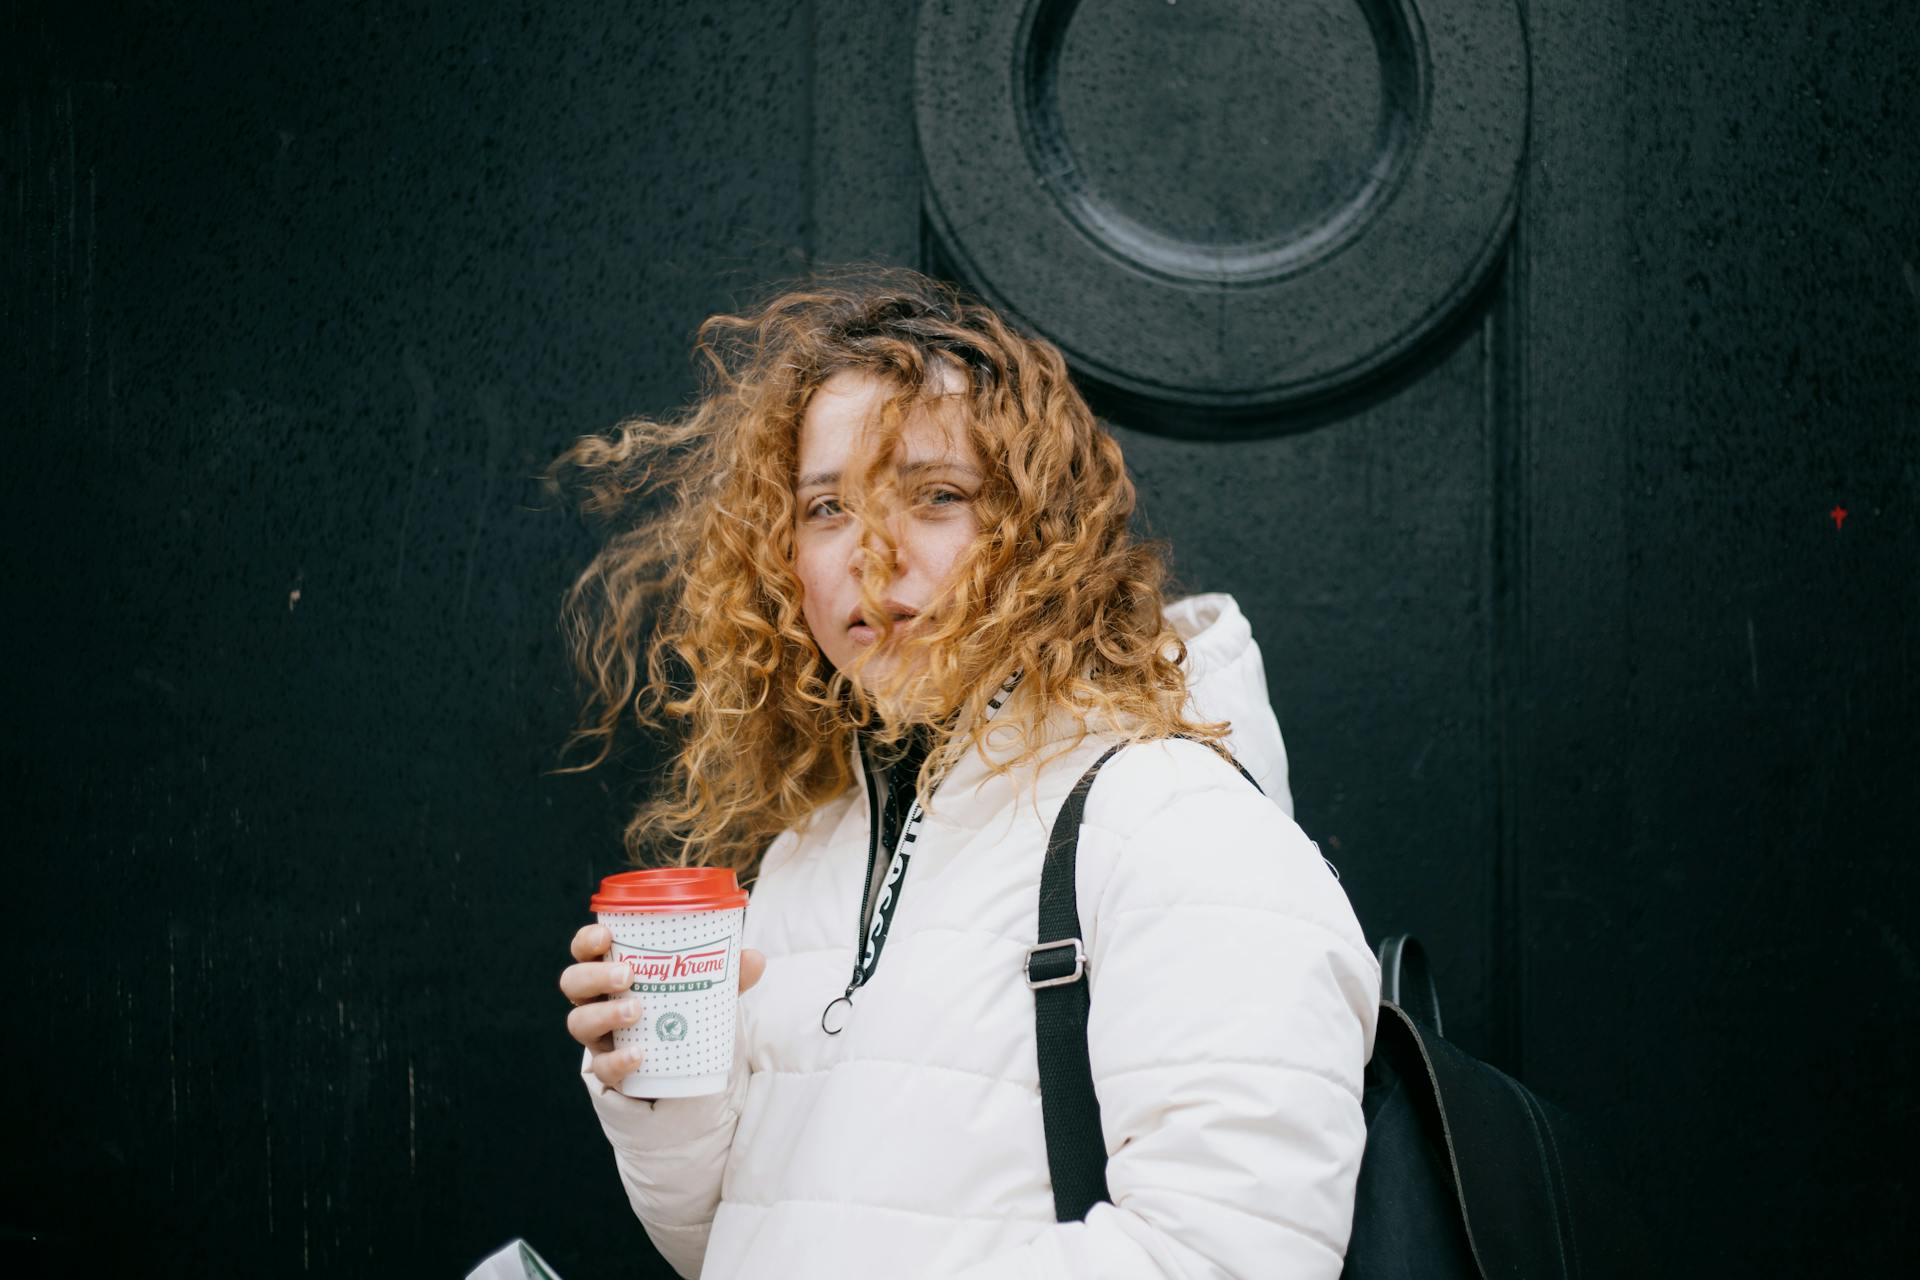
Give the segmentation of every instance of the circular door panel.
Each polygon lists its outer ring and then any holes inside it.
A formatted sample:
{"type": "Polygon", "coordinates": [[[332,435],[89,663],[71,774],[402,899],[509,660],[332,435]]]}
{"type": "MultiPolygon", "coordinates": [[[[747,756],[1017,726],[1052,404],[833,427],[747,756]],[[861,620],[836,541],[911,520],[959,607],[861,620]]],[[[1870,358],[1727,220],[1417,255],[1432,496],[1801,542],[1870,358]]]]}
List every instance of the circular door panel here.
{"type": "Polygon", "coordinates": [[[917,29],[916,120],[924,164],[926,213],[941,255],[970,287],[1061,346],[1080,374],[1192,420],[1196,411],[1228,421],[1320,401],[1350,390],[1445,325],[1490,270],[1513,219],[1525,137],[1527,78],[1524,30],[1510,0],[1033,0],[1025,4],[924,0],[917,29]]]}

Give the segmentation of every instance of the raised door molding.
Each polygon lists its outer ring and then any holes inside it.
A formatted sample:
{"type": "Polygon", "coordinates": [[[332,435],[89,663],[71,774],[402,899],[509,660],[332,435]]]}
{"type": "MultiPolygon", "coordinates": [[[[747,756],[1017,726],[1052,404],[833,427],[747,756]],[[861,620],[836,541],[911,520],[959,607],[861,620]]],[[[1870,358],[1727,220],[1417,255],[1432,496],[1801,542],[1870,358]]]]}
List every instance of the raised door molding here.
{"type": "Polygon", "coordinates": [[[942,263],[983,296],[1062,348],[1079,374],[1148,408],[1137,425],[1188,434],[1264,433],[1285,428],[1282,413],[1347,393],[1411,353],[1458,312],[1495,263],[1514,219],[1528,117],[1528,60],[1522,20],[1511,0],[1238,0],[1028,0],[1027,4],[924,0],[916,30],[915,117],[924,166],[926,220],[942,263]]]}

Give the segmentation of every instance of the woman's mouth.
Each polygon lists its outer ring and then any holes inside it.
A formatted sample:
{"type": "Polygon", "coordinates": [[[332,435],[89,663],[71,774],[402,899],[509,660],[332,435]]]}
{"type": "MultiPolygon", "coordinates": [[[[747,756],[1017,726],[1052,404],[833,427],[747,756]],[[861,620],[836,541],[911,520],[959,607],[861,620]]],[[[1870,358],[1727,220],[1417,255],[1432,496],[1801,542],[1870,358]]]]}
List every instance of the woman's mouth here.
{"type": "MultiPolygon", "coordinates": [[[[878,639],[880,633],[876,628],[865,623],[856,611],[851,620],[848,632],[849,637],[859,644],[869,644],[878,639]]],[[[903,607],[890,609],[894,633],[898,634],[912,625],[917,619],[917,612],[903,607]]]]}

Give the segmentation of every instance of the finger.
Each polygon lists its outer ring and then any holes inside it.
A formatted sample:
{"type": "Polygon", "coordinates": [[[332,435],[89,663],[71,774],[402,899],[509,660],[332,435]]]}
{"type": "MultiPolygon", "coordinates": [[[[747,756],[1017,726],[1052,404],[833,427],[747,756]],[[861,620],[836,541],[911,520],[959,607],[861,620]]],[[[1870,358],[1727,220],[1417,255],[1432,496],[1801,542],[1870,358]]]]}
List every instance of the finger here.
{"type": "Polygon", "coordinates": [[[588,961],[603,958],[609,950],[612,940],[610,930],[604,925],[595,923],[582,926],[573,937],[571,944],[571,954],[576,961],[588,961]]]}
{"type": "Polygon", "coordinates": [[[627,964],[619,962],[609,963],[596,961],[572,965],[561,972],[559,987],[572,1004],[580,1005],[610,994],[624,992],[632,983],[632,970],[627,964]]]}
{"type": "Polygon", "coordinates": [[[606,1086],[611,1089],[617,1088],[622,1079],[638,1068],[643,1056],[643,1050],[635,1048],[595,1054],[591,1061],[591,1072],[606,1086]]]}
{"type": "Polygon", "coordinates": [[[739,990],[744,993],[758,982],[766,967],[766,959],[763,953],[756,949],[742,949],[740,964],[740,977],[739,990]]]}
{"type": "Polygon", "coordinates": [[[618,1029],[634,1026],[641,1020],[643,1013],[639,999],[625,998],[617,1000],[594,1001],[576,1006],[567,1016],[567,1026],[570,1036],[583,1045],[592,1047],[618,1029]]]}

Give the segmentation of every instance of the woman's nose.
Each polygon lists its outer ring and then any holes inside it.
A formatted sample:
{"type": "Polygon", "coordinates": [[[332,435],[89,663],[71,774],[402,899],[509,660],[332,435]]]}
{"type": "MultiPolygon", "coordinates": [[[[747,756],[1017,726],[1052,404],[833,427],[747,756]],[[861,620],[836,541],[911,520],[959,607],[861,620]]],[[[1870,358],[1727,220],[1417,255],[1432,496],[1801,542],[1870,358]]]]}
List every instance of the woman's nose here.
{"type": "MultiPolygon", "coordinates": [[[[849,571],[856,580],[862,576],[867,550],[870,546],[884,558],[888,555],[887,547],[871,537],[866,537],[856,541],[849,559],[849,571]]],[[[897,578],[905,566],[907,558],[904,532],[898,521],[889,521],[888,532],[892,540],[891,563],[892,575],[897,578]]]]}

